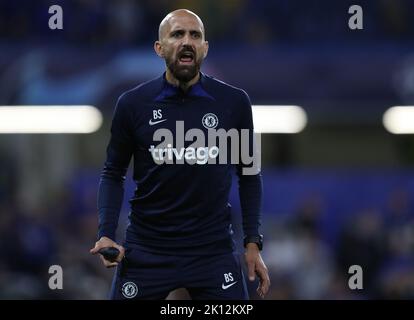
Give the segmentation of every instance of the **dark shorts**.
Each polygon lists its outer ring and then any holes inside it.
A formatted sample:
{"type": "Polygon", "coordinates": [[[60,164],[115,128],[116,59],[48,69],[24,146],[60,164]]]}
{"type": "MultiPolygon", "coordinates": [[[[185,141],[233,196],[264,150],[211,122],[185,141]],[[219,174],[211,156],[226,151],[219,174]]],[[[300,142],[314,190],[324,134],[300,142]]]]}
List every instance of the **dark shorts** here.
{"type": "Polygon", "coordinates": [[[201,256],[172,256],[155,254],[136,249],[128,248],[122,262],[118,265],[114,278],[110,295],[110,299],[149,299],[158,300],[165,299],[172,290],[179,288],[186,288],[192,299],[197,300],[213,299],[248,300],[248,294],[241,266],[239,255],[235,253],[201,256]]]}

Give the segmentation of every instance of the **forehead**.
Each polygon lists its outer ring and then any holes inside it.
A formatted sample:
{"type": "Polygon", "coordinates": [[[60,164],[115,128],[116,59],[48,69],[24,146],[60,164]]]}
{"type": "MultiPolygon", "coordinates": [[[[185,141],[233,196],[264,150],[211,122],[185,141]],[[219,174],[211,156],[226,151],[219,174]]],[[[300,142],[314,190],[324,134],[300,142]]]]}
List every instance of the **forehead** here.
{"type": "Polygon", "coordinates": [[[180,29],[189,30],[194,30],[198,31],[203,32],[203,28],[202,24],[196,17],[189,15],[179,15],[181,16],[177,16],[171,17],[167,26],[167,32],[168,32],[180,29]]]}

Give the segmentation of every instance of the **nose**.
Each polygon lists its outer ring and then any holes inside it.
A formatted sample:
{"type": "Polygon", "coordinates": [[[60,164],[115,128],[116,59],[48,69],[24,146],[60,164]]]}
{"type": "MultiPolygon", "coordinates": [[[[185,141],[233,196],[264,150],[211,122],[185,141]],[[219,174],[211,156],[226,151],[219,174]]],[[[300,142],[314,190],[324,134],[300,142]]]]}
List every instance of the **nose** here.
{"type": "Polygon", "coordinates": [[[186,46],[191,45],[191,37],[189,33],[186,33],[183,38],[182,41],[183,39],[182,44],[182,46],[186,46]]]}

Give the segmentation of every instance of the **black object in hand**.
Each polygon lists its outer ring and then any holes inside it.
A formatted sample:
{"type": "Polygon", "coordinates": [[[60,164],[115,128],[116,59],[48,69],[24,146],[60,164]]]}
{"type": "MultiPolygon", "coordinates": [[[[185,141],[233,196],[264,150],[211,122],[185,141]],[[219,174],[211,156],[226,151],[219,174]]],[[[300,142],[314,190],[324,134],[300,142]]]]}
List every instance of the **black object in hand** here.
{"type": "Polygon", "coordinates": [[[113,247],[107,247],[99,250],[98,253],[102,254],[105,259],[111,262],[115,262],[120,252],[117,248],[113,247]]]}

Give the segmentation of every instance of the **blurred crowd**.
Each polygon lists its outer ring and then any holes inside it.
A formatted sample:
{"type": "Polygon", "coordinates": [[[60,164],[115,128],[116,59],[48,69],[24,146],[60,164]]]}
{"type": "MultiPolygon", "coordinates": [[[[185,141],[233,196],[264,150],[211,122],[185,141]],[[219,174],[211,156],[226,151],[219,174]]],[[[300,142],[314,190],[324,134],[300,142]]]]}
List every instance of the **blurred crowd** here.
{"type": "MultiPolygon", "coordinates": [[[[96,206],[96,191],[91,189],[92,194],[85,193],[83,198],[78,196],[69,186],[45,196],[46,201],[36,207],[26,205],[17,199],[18,192],[12,185],[19,173],[11,168],[4,166],[0,176],[0,299],[103,299],[107,296],[112,275],[112,271],[101,266],[99,259],[91,256],[89,252],[96,240],[97,223],[96,206]],[[63,290],[51,290],[48,284],[50,276],[49,269],[52,265],[60,265],[63,270],[63,290]]],[[[0,161],[2,165],[10,163],[0,161]]]]}
{"type": "MultiPolygon", "coordinates": [[[[266,230],[271,239],[268,244],[265,256],[271,275],[273,285],[269,299],[414,299],[414,214],[407,190],[397,189],[389,194],[385,208],[361,208],[360,211],[350,213],[340,226],[334,239],[325,239],[320,224],[324,197],[311,197],[300,200],[297,212],[293,212],[280,219],[274,219],[266,230]],[[362,289],[351,289],[348,283],[355,283],[355,278],[350,278],[356,273],[349,268],[356,265],[362,268],[362,289]]],[[[334,215],[334,212],[324,213],[334,215]]]]}
{"type": "MultiPolygon", "coordinates": [[[[75,0],[71,1],[51,0],[31,1],[27,0],[2,1],[0,5],[0,37],[10,42],[48,40],[58,41],[81,45],[95,45],[116,44],[137,46],[156,40],[159,23],[168,12],[178,8],[187,8],[193,10],[202,17],[206,25],[207,37],[217,43],[237,42],[244,44],[252,44],[273,42],[316,41],[343,40],[350,36],[347,22],[350,16],[348,12],[349,7],[356,3],[346,0],[334,1],[324,0],[302,1],[274,0],[261,0],[257,1],[247,0],[214,1],[204,0],[193,1],[187,0],[139,0],[112,0],[108,1],[90,0],[75,0]],[[55,4],[62,6],[64,21],[64,29],[58,32],[53,32],[48,28],[49,6],[55,4]]],[[[361,4],[364,11],[364,32],[359,34],[360,39],[369,40],[381,38],[406,40],[412,38],[414,34],[413,16],[414,2],[407,0],[366,0],[361,4]]]]}

